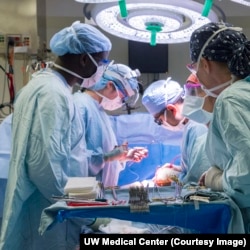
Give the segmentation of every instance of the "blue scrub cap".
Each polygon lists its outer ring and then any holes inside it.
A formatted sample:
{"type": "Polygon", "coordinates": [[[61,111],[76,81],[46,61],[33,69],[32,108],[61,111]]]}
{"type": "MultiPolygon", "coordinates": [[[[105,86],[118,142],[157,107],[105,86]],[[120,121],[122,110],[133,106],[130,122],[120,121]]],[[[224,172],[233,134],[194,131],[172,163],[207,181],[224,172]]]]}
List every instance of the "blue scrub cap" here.
{"type": "Polygon", "coordinates": [[[147,87],[142,97],[142,103],[148,111],[150,114],[154,115],[160,112],[165,108],[167,104],[174,104],[182,98],[184,98],[184,90],[180,85],[179,83],[173,80],[172,81],[170,77],[166,80],[159,80],[150,84],[148,88],[147,87]]]}
{"type": "Polygon", "coordinates": [[[65,28],[53,35],[50,41],[50,47],[52,52],[58,56],[62,56],[66,54],[73,54],[96,53],[106,51],[110,51],[112,47],[110,40],[102,33],[94,27],[88,24],[80,23],[80,21],[76,21],[69,27],[65,28]]]}
{"type": "Polygon", "coordinates": [[[197,62],[197,61],[201,52],[203,57],[207,59],[207,60],[227,63],[229,69],[232,74],[241,78],[244,78],[250,74],[250,42],[242,32],[242,28],[234,26],[228,23],[219,22],[217,23],[212,22],[204,25],[193,32],[191,36],[190,43],[190,55],[192,62],[197,62]]]}
{"type": "Polygon", "coordinates": [[[113,64],[109,66],[108,67],[102,77],[91,89],[96,91],[105,88],[108,82],[108,81],[112,81],[118,89],[125,97],[129,97],[135,94],[138,90],[138,79],[136,79],[140,76],[140,72],[138,69],[134,70],[133,70],[129,67],[127,65],[121,64],[113,64]]]}

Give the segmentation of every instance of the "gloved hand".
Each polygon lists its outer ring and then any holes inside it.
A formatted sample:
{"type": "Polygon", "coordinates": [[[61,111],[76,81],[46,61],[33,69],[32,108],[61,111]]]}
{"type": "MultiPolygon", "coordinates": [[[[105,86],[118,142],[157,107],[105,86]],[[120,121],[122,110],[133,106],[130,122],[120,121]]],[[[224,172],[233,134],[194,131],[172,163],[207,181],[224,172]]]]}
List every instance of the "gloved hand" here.
{"type": "Polygon", "coordinates": [[[146,148],[142,147],[136,147],[129,149],[128,148],[128,144],[126,143],[124,143],[120,146],[116,146],[113,150],[108,153],[104,155],[104,160],[107,161],[112,161],[116,160],[123,161],[128,161],[139,162],[143,159],[148,156],[148,151],[146,148]]]}
{"type": "Polygon", "coordinates": [[[199,183],[201,185],[205,185],[205,186],[210,188],[214,191],[223,191],[222,179],[222,175],[223,171],[218,168],[219,167],[211,166],[205,173],[204,172],[200,178],[199,183]]]}
{"type": "Polygon", "coordinates": [[[148,150],[146,148],[142,147],[135,147],[130,149],[129,149],[125,158],[125,162],[126,161],[141,162],[140,161],[148,156],[148,150]]]}

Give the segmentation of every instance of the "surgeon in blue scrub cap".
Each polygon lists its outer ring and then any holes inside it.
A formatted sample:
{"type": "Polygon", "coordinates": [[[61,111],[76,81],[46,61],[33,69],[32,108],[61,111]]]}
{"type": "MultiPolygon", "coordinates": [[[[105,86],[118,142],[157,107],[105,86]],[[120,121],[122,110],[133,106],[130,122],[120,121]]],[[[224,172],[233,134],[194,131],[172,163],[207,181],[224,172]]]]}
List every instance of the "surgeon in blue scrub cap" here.
{"type": "Polygon", "coordinates": [[[54,66],[59,71],[63,71],[71,75],[76,77],[78,83],[83,87],[90,87],[94,85],[101,77],[104,71],[109,63],[108,56],[112,46],[110,40],[98,30],[94,27],[90,25],[81,23],[79,21],[75,21],[70,27],[65,28],[54,35],[50,41],[51,51],[58,56],[54,66]]]}
{"type": "Polygon", "coordinates": [[[117,140],[109,118],[106,112],[108,110],[115,110],[121,108],[127,101],[132,105],[138,98],[138,78],[140,74],[139,70],[133,70],[125,64],[114,64],[109,66],[100,80],[94,86],[89,89],[85,89],[74,94],[74,99],[81,112],[82,119],[86,128],[86,139],[87,147],[91,155],[89,162],[89,175],[94,176],[106,186],[116,186],[118,182],[119,172],[125,167],[126,161],[139,162],[146,157],[148,152],[146,148],[140,147],[128,148],[126,144],[117,148],[117,140]]]}
{"type": "Polygon", "coordinates": [[[186,123],[186,119],[181,115],[184,97],[184,90],[177,81],[172,80],[170,76],[167,80],[159,80],[152,83],[149,86],[145,91],[142,98],[142,102],[145,107],[148,111],[154,117],[155,121],[158,125],[162,125],[165,128],[174,131],[178,131],[183,130],[186,123]]]}
{"type": "Polygon", "coordinates": [[[42,235],[38,232],[42,210],[56,202],[52,199],[52,195],[62,196],[64,192],[64,187],[69,177],[76,176],[80,177],[88,176],[88,168],[85,138],[85,132],[79,112],[73,101],[71,90],[73,85],[78,84],[89,86],[98,79],[100,73],[106,67],[111,46],[110,40],[94,27],[77,21],[69,27],[63,29],[55,34],[50,41],[51,50],[57,57],[53,66],[34,73],[30,81],[20,91],[15,99],[12,123],[12,146],[8,180],[7,184],[3,215],[2,228],[0,243],[0,250],[16,250],[23,249],[27,250],[70,249],[75,249],[79,242],[79,236],[84,219],[80,218],[70,219],[57,225],[42,235]]]}
{"type": "Polygon", "coordinates": [[[198,123],[187,118],[182,115],[183,106],[185,94],[183,88],[178,82],[173,80],[169,77],[168,79],[156,81],[150,84],[144,92],[142,99],[143,104],[148,111],[154,118],[155,122],[159,125],[171,131],[183,131],[183,134],[181,148],[181,166],[174,165],[174,162],[164,164],[161,168],[157,170],[154,180],[157,185],[170,185],[171,181],[169,178],[169,172],[172,176],[173,171],[171,170],[179,171],[179,178],[183,183],[194,182],[198,182],[200,175],[208,168],[207,164],[200,163],[204,157],[201,155],[195,160],[189,156],[193,154],[192,148],[197,145],[196,140],[202,135],[207,133],[207,129],[206,125],[198,123]]]}

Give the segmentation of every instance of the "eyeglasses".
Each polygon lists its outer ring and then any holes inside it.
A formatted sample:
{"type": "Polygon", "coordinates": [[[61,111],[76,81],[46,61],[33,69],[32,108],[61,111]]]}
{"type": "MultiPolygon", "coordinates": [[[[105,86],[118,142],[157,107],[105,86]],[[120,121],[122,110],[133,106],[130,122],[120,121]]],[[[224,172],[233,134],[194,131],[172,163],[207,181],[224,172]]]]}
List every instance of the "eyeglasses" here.
{"type": "Polygon", "coordinates": [[[165,108],[157,114],[154,118],[154,122],[158,124],[158,125],[162,125],[163,123],[162,119],[160,117],[164,114],[165,110],[165,108]]]}
{"type": "Polygon", "coordinates": [[[198,70],[198,65],[196,61],[195,63],[187,64],[186,67],[192,74],[196,75],[196,74],[198,70]]]}

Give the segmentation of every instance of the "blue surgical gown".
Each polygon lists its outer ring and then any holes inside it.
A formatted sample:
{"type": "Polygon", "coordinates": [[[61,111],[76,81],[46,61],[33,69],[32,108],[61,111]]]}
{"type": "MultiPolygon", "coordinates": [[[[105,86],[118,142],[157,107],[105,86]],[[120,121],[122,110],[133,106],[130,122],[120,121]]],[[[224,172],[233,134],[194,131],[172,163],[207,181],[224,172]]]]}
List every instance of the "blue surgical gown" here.
{"type": "Polygon", "coordinates": [[[117,144],[116,134],[114,133],[110,119],[106,112],[99,103],[88,94],[83,92],[83,93],[79,91],[74,94],[74,100],[76,104],[79,108],[81,113],[82,119],[84,121],[85,127],[87,148],[89,153],[89,176],[96,176],[97,180],[102,181],[105,186],[113,186],[117,185],[119,174],[121,170],[125,167],[124,164],[116,160],[117,161],[104,162],[103,156],[107,153],[114,149],[117,144]]]}
{"type": "Polygon", "coordinates": [[[227,88],[220,94],[215,103],[213,119],[209,127],[206,146],[207,154],[211,163],[211,165],[216,166],[223,170],[222,180],[223,184],[223,188],[226,193],[231,196],[240,208],[250,207],[250,97],[250,76],[244,80],[238,81],[227,88]]]}
{"type": "Polygon", "coordinates": [[[0,246],[0,250],[18,250],[23,249],[27,250],[70,249],[74,249],[79,240],[79,234],[82,223],[80,218],[76,218],[57,225],[53,230],[45,232],[41,237],[38,231],[42,210],[55,202],[51,199],[52,195],[63,195],[63,189],[69,176],[88,176],[86,149],[86,145],[84,139],[84,129],[77,109],[72,98],[71,89],[63,77],[58,73],[50,69],[38,71],[26,86],[21,89],[16,98],[14,109],[12,124],[12,146],[8,180],[6,190],[0,246]]]}
{"type": "Polygon", "coordinates": [[[10,156],[11,144],[11,127],[12,113],[5,118],[4,119],[0,125],[0,232],[1,230],[1,226],[3,210],[3,206],[5,195],[6,186],[8,177],[9,165],[10,156]]]}
{"type": "Polygon", "coordinates": [[[180,177],[183,183],[194,182],[198,182],[199,179],[202,173],[204,172],[211,166],[205,151],[205,145],[208,128],[205,125],[189,120],[184,129],[181,147],[182,157],[181,165],[183,170],[180,177]]]}

